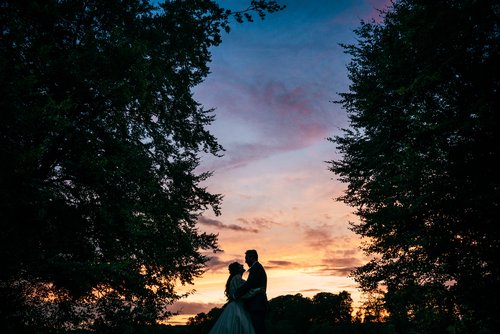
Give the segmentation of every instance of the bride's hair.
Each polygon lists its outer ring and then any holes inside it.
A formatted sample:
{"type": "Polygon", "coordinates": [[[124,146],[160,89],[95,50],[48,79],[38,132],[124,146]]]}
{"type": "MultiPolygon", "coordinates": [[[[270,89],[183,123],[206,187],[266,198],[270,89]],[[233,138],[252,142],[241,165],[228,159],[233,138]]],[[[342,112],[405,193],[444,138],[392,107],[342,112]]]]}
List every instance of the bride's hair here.
{"type": "Polygon", "coordinates": [[[238,262],[232,262],[228,267],[230,275],[229,276],[227,280],[225,290],[225,294],[228,300],[232,298],[229,295],[230,284],[231,280],[235,275],[240,274],[242,273],[243,269],[243,265],[238,262]]]}

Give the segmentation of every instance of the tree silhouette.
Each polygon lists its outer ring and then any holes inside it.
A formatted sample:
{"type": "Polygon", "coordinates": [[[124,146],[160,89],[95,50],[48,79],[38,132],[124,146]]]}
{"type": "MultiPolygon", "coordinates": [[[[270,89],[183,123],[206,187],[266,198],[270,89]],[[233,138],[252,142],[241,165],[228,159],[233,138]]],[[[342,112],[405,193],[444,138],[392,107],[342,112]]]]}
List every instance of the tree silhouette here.
{"type": "MultiPolygon", "coordinates": [[[[362,319],[352,320],[352,298],[348,292],[343,291],[337,294],[326,292],[320,292],[311,298],[305,297],[301,294],[278,296],[269,300],[269,310],[267,318],[268,333],[279,334],[348,334],[352,333],[365,334],[396,334],[393,324],[385,323],[383,318],[377,319],[372,318],[369,322],[362,319]]],[[[189,319],[187,323],[179,332],[196,334],[208,333],[215,322],[222,312],[223,308],[214,308],[207,313],[202,312],[189,319]]],[[[374,295],[370,302],[374,304],[379,304],[378,295],[374,295]]],[[[380,305],[373,307],[380,311],[380,305]]]]}
{"type": "Polygon", "coordinates": [[[314,323],[326,323],[332,325],[350,323],[352,320],[352,299],[347,291],[343,291],[342,293],[336,294],[325,292],[318,293],[312,298],[314,323]]]}
{"type": "Polygon", "coordinates": [[[368,323],[375,322],[384,322],[387,316],[385,307],[384,298],[384,293],[380,291],[372,291],[364,294],[365,299],[362,304],[361,309],[358,311],[356,316],[360,318],[359,321],[368,322],[368,323]]]}
{"type": "Polygon", "coordinates": [[[186,324],[194,329],[195,333],[208,333],[215,323],[220,316],[223,311],[224,307],[220,308],[215,307],[211,309],[207,314],[203,312],[199,313],[193,317],[189,318],[186,324]]]}
{"type": "Polygon", "coordinates": [[[206,128],[213,120],[213,114],[194,100],[191,90],[209,74],[210,48],[221,43],[221,31],[228,31],[230,18],[251,20],[251,13],[261,16],[283,8],[274,1],[252,1],[246,10],[234,13],[209,0],[174,0],[161,2],[136,0],[110,1],[44,1],[2,1],[0,15],[2,37],[0,41],[0,84],[1,90],[0,119],[1,191],[0,206],[0,326],[6,328],[29,325],[35,328],[64,328],[68,326],[88,326],[101,331],[112,325],[124,334],[136,325],[150,324],[169,315],[165,307],[182,296],[175,292],[175,283],[189,283],[202,273],[207,259],[200,250],[218,250],[216,235],[199,232],[196,227],[197,216],[210,207],[218,215],[221,196],[210,193],[199,184],[209,176],[210,172],[197,172],[200,151],[218,155],[222,149],[206,128]]]}
{"type": "Polygon", "coordinates": [[[331,139],[342,155],[341,159],[331,162],[331,171],[349,186],[346,193],[339,199],[356,208],[361,222],[352,226],[353,231],[367,238],[366,252],[381,255],[355,271],[353,275],[365,290],[387,289],[386,307],[413,326],[417,320],[421,332],[429,333],[436,317],[456,317],[455,328],[464,327],[473,332],[481,330],[498,331],[499,304],[485,296],[500,293],[499,250],[500,176],[500,154],[499,115],[500,58],[499,9],[497,1],[449,1],[403,0],[395,2],[382,16],[383,22],[362,23],[356,31],[358,38],[356,44],[344,46],[353,59],[348,68],[351,83],[349,92],[341,94],[341,102],[349,114],[350,126],[342,135],[331,139]],[[430,327],[424,331],[424,322],[430,327]],[[451,302],[455,307],[447,307],[451,302]]]}
{"type": "Polygon", "coordinates": [[[269,301],[269,313],[268,317],[269,327],[269,331],[273,333],[306,333],[312,321],[312,304],[310,299],[300,294],[286,295],[275,297],[269,301]]]}

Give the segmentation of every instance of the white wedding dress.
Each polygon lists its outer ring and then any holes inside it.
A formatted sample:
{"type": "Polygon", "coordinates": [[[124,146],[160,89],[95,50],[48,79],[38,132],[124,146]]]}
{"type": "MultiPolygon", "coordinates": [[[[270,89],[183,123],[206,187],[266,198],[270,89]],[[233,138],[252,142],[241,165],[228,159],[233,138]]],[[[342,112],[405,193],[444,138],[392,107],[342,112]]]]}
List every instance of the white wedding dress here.
{"type": "MultiPolygon", "coordinates": [[[[256,291],[250,291],[248,294],[235,301],[230,298],[230,302],[225,307],[219,318],[210,331],[209,334],[255,334],[249,314],[246,310],[243,303],[243,298],[248,297],[256,293],[256,291]]],[[[245,282],[239,274],[233,277],[230,282],[229,295],[233,296],[237,288],[241,286],[245,282]]],[[[258,288],[253,290],[259,290],[258,288]]]]}

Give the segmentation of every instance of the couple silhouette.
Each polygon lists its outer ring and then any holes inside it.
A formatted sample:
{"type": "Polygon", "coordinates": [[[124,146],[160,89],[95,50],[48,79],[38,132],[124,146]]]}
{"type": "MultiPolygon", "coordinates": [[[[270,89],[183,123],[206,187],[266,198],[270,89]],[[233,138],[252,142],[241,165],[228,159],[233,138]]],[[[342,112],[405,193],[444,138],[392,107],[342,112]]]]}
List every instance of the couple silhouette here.
{"type": "Polygon", "coordinates": [[[228,302],[223,306],[223,310],[219,318],[208,334],[266,334],[265,322],[265,318],[268,306],[266,291],[267,287],[267,276],[263,267],[258,261],[258,256],[257,251],[252,249],[245,252],[245,262],[249,267],[248,271],[249,273],[246,281],[241,277],[245,270],[243,265],[238,262],[234,262],[229,265],[229,276],[226,285],[225,292],[228,302]]]}

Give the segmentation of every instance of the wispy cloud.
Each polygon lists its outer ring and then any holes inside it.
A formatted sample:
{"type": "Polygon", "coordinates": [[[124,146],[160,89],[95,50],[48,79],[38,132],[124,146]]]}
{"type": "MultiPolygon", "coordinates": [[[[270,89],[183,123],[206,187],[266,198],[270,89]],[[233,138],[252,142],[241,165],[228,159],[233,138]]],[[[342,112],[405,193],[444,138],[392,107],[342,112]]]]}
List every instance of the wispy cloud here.
{"type": "Polygon", "coordinates": [[[242,232],[246,232],[257,233],[259,232],[258,229],[243,227],[239,225],[233,224],[225,224],[222,222],[218,220],[212,219],[202,216],[201,215],[198,219],[198,223],[208,226],[214,227],[218,229],[224,229],[242,232]]]}
{"type": "Polygon", "coordinates": [[[227,268],[231,261],[222,261],[220,257],[216,256],[212,256],[208,262],[207,265],[208,270],[217,271],[227,268]]]}
{"type": "Polygon", "coordinates": [[[353,267],[358,266],[362,264],[359,258],[355,257],[349,257],[351,258],[344,257],[340,258],[338,257],[336,258],[324,259],[323,258],[322,263],[332,268],[338,268],[353,267]]]}
{"type": "Polygon", "coordinates": [[[321,290],[320,289],[316,289],[312,288],[313,289],[306,289],[300,290],[301,293],[316,292],[321,292],[321,290]]]}
{"type": "Polygon", "coordinates": [[[340,268],[324,266],[317,269],[314,273],[315,275],[324,276],[333,276],[344,277],[348,277],[355,268],[356,267],[338,267],[340,268]]]}
{"type": "Polygon", "coordinates": [[[226,150],[222,158],[215,159],[211,159],[208,168],[212,170],[232,169],[244,167],[253,162],[264,159],[280,151],[284,150],[264,143],[233,143],[224,146],[226,150]]]}
{"type": "Polygon", "coordinates": [[[359,249],[345,248],[340,248],[332,251],[327,251],[325,255],[320,261],[320,265],[313,267],[313,274],[323,276],[337,276],[348,277],[355,268],[361,266],[367,262],[368,258],[362,254],[362,253],[359,249]]]}
{"type": "Polygon", "coordinates": [[[312,263],[309,269],[314,275],[327,276],[334,276],[347,277],[357,267],[362,265],[367,262],[367,258],[358,247],[359,241],[355,236],[351,237],[335,235],[335,226],[326,224],[314,227],[304,227],[304,237],[307,245],[316,251],[324,251],[317,263],[312,263]]]}
{"type": "Polygon", "coordinates": [[[305,227],[304,232],[304,236],[306,241],[309,246],[315,249],[327,249],[335,244],[335,239],[332,234],[333,227],[328,225],[322,225],[317,227],[305,227]]]}
{"type": "Polygon", "coordinates": [[[296,263],[288,261],[282,261],[276,260],[274,261],[268,261],[266,264],[266,269],[283,269],[296,268],[300,266],[296,263]]]}
{"type": "Polygon", "coordinates": [[[333,123],[332,110],[326,110],[323,103],[328,101],[328,97],[313,87],[302,85],[291,86],[283,82],[272,80],[265,82],[255,82],[246,88],[253,109],[250,114],[252,121],[262,135],[271,140],[275,147],[288,150],[306,147],[318,140],[323,140],[329,132],[333,123]]]}
{"type": "Polygon", "coordinates": [[[257,228],[261,229],[263,228],[267,229],[272,228],[270,227],[274,225],[278,225],[280,224],[272,220],[264,218],[255,218],[251,220],[250,220],[243,218],[238,218],[237,221],[241,222],[246,225],[259,227],[257,228]]]}
{"type": "MultiPolygon", "coordinates": [[[[269,78],[247,82],[233,82],[225,77],[226,83],[217,82],[219,88],[228,92],[227,96],[216,98],[214,102],[217,106],[217,112],[221,117],[246,125],[242,129],[234,130],[225,130],[225,134],[235,131],[232,136],[225,138],[221,135],[215,134],[223,139],[225,148],[224,157],[213,162],[209,169],[234,168],[241,168],[255,161],[261,160],[276,154],[302,149],[324,140],[344,122],[345,115],[341,112],[339,107],[329,102],[332,98],[323,88],[305,84],[292,85],[269,78]]],[[[214,88],[207,85],[200,94],[209,95],[214,88]]]]}

